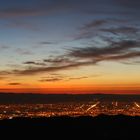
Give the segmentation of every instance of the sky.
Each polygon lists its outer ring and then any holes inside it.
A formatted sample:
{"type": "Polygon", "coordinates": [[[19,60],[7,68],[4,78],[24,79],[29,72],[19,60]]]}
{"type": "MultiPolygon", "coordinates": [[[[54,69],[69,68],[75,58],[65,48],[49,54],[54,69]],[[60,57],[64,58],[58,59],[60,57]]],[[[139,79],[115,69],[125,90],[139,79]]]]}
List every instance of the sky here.
{"type": "Polygon", "coordinates": [[[0,92],[16,92],[49,93],[126,93],[135,93],[140,94],[140,15],[139,17],[140,9],[140,0],[23,0],[1,0],[0,7],[0,92]]]}

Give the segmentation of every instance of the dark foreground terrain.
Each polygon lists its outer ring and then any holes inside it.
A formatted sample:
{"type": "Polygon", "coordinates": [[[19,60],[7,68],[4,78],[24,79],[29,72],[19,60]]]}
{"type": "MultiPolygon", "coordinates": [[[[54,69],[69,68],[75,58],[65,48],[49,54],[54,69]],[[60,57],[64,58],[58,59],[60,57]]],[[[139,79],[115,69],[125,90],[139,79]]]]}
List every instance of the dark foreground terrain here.
{"type": "Polygon", "coordinates": [[[76,118],[65,116],[61,117],[41,118],[17,118],[10,120],[1,120],[0,123],[0,130],[1,134],[4,132],[6,132],[8,136],[9,132],[13,132],[12,135],[16,135],[21,134],[20,136],[22,137],[26,135],[36,137],[37,134],[41,138],[45,138],[45,139],[49,137],[59,139],[63,137],[63,138],[67,139],[72,138],[73,140],[76,136],[77,138],[92,139],[122,139],[127,139],[129,138],[134,140],[135,139],[140,139],[140,117],[133,117],[121,115],[113,116],[103,115],[99,115],[101,116],[93,117],[95,118],[87,116],[83,117],[74,117],[76,118]]]}

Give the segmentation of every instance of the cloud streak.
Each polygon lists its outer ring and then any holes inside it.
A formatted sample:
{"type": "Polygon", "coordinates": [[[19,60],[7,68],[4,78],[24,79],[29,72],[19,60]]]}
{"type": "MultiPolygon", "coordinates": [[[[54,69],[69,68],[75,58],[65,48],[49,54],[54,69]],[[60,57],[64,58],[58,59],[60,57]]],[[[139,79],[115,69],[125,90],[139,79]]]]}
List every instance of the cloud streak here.
{"type": "Polygon", "coordinates": [[[99,20],[95,20],[88,23],[84,25],[81,29],[84,30],[88,30],[93,29],[99,27],[100,27],[105,24],[109,22],[106,20],[101,19],[99,20]]]}
{"type": "Polygon", "coordinates": [[[78,80],[90,78],[86,76],[82,76],[84,77],[75,77],[67,79],[69,80],[78,80]]]}
{"type": "Polygon", "coordinates": [[[127,26],[129,27],[124,26],[124,27],[111,28],[101,29],[100,30],[104,32],[109,32],[113,34],[120,34],[118,33],[124,34],[128,34],[126,35],[131,34],[136,34],[139,30],[139,29],[135,27],[131,27],[127,26]]]}
{"type": "Polygon", "coordinates": [[[1,47],[0,45],[0,50],[6,50],[10,48],[9,46],[3,45],[1,47]]]}
{"type": "Polygon", "coordinates": [[[99,37],[99,38],[103,36],[107,37],[105,38],[110,38],[109,34],[114,35],[116,35],[120,37],[120,36],[124,37],[122,36],[129,37],[130,35],[133,36],[139,36],[140,31],[140,27],[138,26],[133,25],[132,27],[131,23],[129,26],[129,22],[131,22],[126,20],[112,19],[101,19],[99,20],[95,20],[83,25],[80,29],[78,33],[73,37],[75,41],[76,40],[84,40],[82,39],[86,40],[95,39],[93,38],[99,37]]]}
{"type": "MultiPolygon", "coordinates": [[[[96,28],[97,33],[98,33],[103,36],[101,41],[104,41],[103,46],[99,46],[98,47],[96,43],[94,43],[90,46],[78,47],[74,47],[71,49],[67,49],[64,54],[57,56],[52,56],[48,58],[45,58],[41,60],[33,61],[29,61],[31,60],[22,63],[22,67],[13,70],[7,71],[0,71],[0,75],[10,75],[10,74],[22,76],[27,75],[31,75],[40,74],[48,72],[48,73],[66,70],[70,69],[74,69],[78,68],[82,66],[95,65],[99,63],[100,62],[106,61],[110,61],[121,62],[125,60],[134,59],[140,57],[140,42],[137,33],[139,32],[139,28],[131,26],[126,26],[118,25],[115,27],[109,26],[110,24],[106,27],[103,26],[109,23],[110,23],[110,21],[104,20],[105,19],[101,20],[96,20],[84,25],[82,29],[80,29],[81,33],[79,37],[79,38],[83,38],[85,39],[93,37],[94,39],[94,33],[95,29],[93,28],[96,28]],[[129,36],[134,36],[133,38],[129,36]],[[111,36],[107,35],[110,34],[110,32],[111,36]],[[115,34],[115,36],[112,35],[113,34],[115,34]]],[[[33,53],[25,49],[26,50],[19,48],[15,51],[20,54],[27,55],[31,54],[33,53]]],[[[50,42],[40,42],[40,44],[53,44],[50,42]]],[[[58,79],[51,78],[55,81],[62,79],[58,77],[58,79]]],[[[119,21],[112,20],[111,22],[115,22],[119,21]]],[[[51,79],[47,79],[50,80],[51,82],[51,79]]]]}
{"type": "Polygon", "coordinates": [[[22,64],[31,65],[44,66],[47,64],[39,62],[29,61],[27,61],[22,64]]]}
{"type": "Polygon", "coordinates": [[[127,51],[131,51],[128,49],[140,48],[140,42],[128,40],[122,40],[124,41],[116,42],[111,42],[109,46],[107,47],[98,48],[93,46],[94,47],[79,48],[75,48],[71,50],[70,51],[69,56],[81,58],[96,58],[108,55],[115,55],[119,54],[124,53],[127,51]]]}
{"type": "Polygon", "coordinates": [[[58,78],[46,78],[48,79],[44,79],[38,80],[41,82],[55,82],[63,80],[64,79],[58,78]]]}
{"type": "Polygon", "coordinates": [[[8,83],[8,85],[21,85],[21,83],[13,82],[15,83],[8,83]]]}
{"type": "Polygon", "coordinates": [[[89,46],[91,47],[78,48],[74,48],[70,50],[67,50],[67,52],[65,55],[59,56],[49,59],[45,59],[39,62],[31,61],[24,62],[24,65],[28,65],[23,69],[17,69],[9,71],[2,71],[1,70],[0,75],[14,74],[15,75],[30,75],[39,74],[47,72],[52,73],[50,72],[64,71],[62,70],[74,69],[82,66],[95,65],[100,62],[105,61],[116,61],[114,62],[132,59],[140,57],[140,50],[139,52],[140,47],[140,43],[139,41],[131,40],[122,40],[118,42],[112,42],[112,41],[107,45],[109,46],[98,48],[100,47],[89,46]]]}

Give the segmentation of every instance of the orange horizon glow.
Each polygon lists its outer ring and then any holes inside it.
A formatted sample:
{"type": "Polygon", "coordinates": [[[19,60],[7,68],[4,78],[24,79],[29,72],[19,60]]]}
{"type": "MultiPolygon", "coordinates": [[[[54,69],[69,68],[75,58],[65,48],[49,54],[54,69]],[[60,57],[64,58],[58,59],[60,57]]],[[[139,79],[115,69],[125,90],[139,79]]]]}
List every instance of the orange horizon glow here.
{"type": "Polygon", "coordinates": [[[106,86],[102,87],[98,86],[96,87],[79,87],[81,88],[73,87],[69,87],[61,88],[63,87],[52,88],[48,87],[50,88],[2,88],[1,87],[0,92],[7,93],[31,93],[35,94],[33,93],[42,94],[94,94],[98,93],[105,94],[140,94],[140,88],[138,87],[108,87],[106,86]]]}

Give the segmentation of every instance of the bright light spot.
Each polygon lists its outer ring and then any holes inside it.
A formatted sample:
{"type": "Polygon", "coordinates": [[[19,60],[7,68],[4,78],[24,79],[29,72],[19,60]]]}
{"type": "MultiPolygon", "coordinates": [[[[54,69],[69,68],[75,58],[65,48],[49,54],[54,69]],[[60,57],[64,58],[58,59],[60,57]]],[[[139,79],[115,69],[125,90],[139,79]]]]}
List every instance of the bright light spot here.
{"type": "Polygon", "coordinates": [[[140,108],[140,105],[136,102],[134,102],[135,105],[139,108],[140,108]]]}
{"type": "Polygon", "coordinates": [[[86,111],[88,111],[93,108],[97,106],[100,102],[97,102],[97,103],[90,106],[86,111]]]}
{"type": "Polygon", "coordinates": [[[9,119],[13,119],[13,117],[9,117],[9,119]]]}

